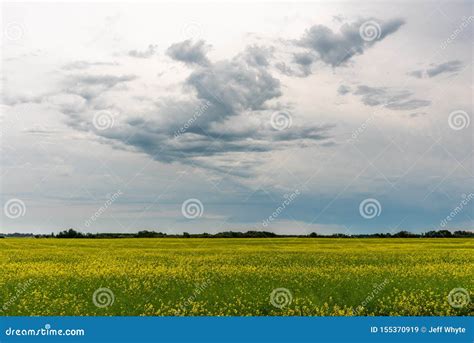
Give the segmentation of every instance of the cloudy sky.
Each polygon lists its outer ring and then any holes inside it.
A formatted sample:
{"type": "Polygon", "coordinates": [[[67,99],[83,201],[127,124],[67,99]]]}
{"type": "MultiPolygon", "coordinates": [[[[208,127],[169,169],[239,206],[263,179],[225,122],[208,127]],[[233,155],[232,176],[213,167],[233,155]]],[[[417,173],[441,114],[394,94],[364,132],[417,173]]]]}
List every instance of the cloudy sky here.
{"type": "Polygon", "coordinates": [[[228,3],[125,4],[103,3],[68,4],[46,3],[3,5],[2,31],[1,176],[2,232],[49,232],[71,227],[88,232],[133,232],[144,228],[167,232],[217,232],[227,230],[264,230],[282,233],[328,233],[395,232],[404,229],[419,233],[431,229],[472,229],[474,225],[474,191],[472,54],[473,30],[472,3],[468,1],[352,1],[333,3],[228,3]]]}

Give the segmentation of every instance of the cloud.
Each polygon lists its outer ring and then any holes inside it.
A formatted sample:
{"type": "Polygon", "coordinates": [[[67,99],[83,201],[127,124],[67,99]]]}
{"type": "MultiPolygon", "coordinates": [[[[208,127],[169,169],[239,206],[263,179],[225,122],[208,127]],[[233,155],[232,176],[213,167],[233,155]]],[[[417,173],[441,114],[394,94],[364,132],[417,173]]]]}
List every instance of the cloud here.
{"type": "Polygon", "coordinates": [[[374,19],[361,19],[355,22],[342,24],[339,32],[334,32],[326,26],[320,25],[315,25],[308,29],[302,37],[295,43],[299,46],[308,49],[308,51],[316,53],[320,60],[333,67],[337,67],[346,64],[353,56],[363,54],[367,49],[396,31],[404,24],[404,20],[400,19],[395,19],[387,21],[383,21],[374,19]],[[363,29],[366,27],[374,30],[368,34],[375,34],[374,38],[370,37],[364,39],[363,29]]]}
{"type": "Polygon", "coordinates": [[[99,62],[79,61],[75,61],[70,63],[69,63],[62,66],[63,71],[64,70],[78,70],[87,69],[91,67],[100,66],[116,66],[119,64],[116,62],[99,62]]]}
{"type": "MultiPolygon", "coordinates": [[[[98,133],[102,137],[113,140],[139,151],[144,152],[156,160],[169,163],[174,162],[197,165],[206,169],[219,170],[242,161],[243,157],[252,165],[260,165],[263,157],[258,158],[255,154],[285,149],[305,141],[310,142],[325,141],[331,137],[330,132],[331,126],[293,126],[286,130],[280,131],[273,129],[270,123],[270,113],[263,113],[256,115],[249,113],[245,113],[219,121],[208,122],[202,127],[197,124],[192,124],[178,136],[171,128],[179,123],[175,122],[168,126],[160,126],[158,122],[150,119],[141,121],[130,121],[125,125],[98,133]],[[245,128],[235,126],[236,122],[245,128]]],[[[231,173],[240,176],[250,174],[250,169],[235,168],[231,173]]],[[[182,117],[182,113],[177,113],[177,117],[182,117]]],[[[202,113],[203,118],[208,113],[202,113]]]]}
{"type": "Polygon", "coordinates": [[[172,59],[183,62],[190,65],[194,64],[199,65],[208,65],[209,61],[206,55],[210,48],[210,45],[207,45],[202,39],[193,44],[192,40],[186,40],[179,43],[175,43],[170,46],[167,50],[167,55],[171,57],[172,59]]]}
{"type": "Polygon", "coordinates": [[[451,74],[456,73],[462,69],[463,65],[462,61],[456,60],[452,60],[454,61],[449,61],[444,63],[438,64],[432,64],[430,68],[417,70],[408,73],[408,74],[417,78],[431,78],[444,73],[448,73],[451,74]]]}
{"type": "MultiPolygon", "coordinates": [[[[352,94],[359,96],[364,104],[368,106],[382,106],[394,110],[412,110],[428,106],[432,103],[429,100],[413,99],[413,93],[406,90],[397,90],[385,87],[372,87],[365,85],[359,85],[356,89],[352,91],[352,94]]],[[[338,91],[341,95],[341,89],[344,95],[351,92],[350,87],[341,84],[338,91]]]]}
{"type": "Polygon", "coordinates": [[[170,46],[169,53],[177,59],[200,66],[192,71],[183,84],[184,96],[180,98],[163,96],[150,102],[153,106],[145,111],[137,111],[138,105],[128,106],[133,99],[127,99],[127,106],[119,106],[121,96],[113,101],[104,95],[117,85],[134,80],[134,75],[115,76],[109,75],[76,75],[69,78],[67,92],[74,94],[65,99],[61,99],[61,105],[68,116],[68,124],[76,129],[92,132],[100,139],[116,147],[145,153],[155,160],[168,163],[177,162],[194,165],[208,169],[240,176],[249,176],[252,172],[250,166],[260,166],[263,157],[257,158],[256,154],[327,141],[331,136],[332,125],[300,124],[297,113],[291,114],[295,124],[284,130],[279,131],[272,126],[272,115],[275,111],[288,108],[275,102],[282,94],[280,81],[271,75],[268,59],[271,55],[271,50],[255,46],[249,47],[232,58],[215,62],[205,59],[202,53],[205,42],[197,44],[181,43],[170,46]],[[115,121],[114,126],[104,130],[96,130],[93,126],[93,117],[97,110],[96,98],[101,95],[100,109],[118,110],[122,119],[115,121]],[[244,153],[248,163],[241,163],[244,153]],[[86,110],[83,102],[77,99],[86,98],[86,110]]]}
{"type": "Polygon", "coordinates": [[[136,75],[123,75],[119,76],[106,74],[101,75],[87,74],[77,74],[75,75],[68,75],[66,79],[63,81],[66,93],[77,94],[84,98],[89,100],[122,83],[128,82],[136,79],[136,75]]]}
{"type": "Polygon", "coordinates": [[[82,101],[91,101],[95,98],[119,85],[137,79],[135,75],[129,75],[93,74],[85,74],[67,74],[61,81],[61,89],[56,91],[50,91],[39,95],[21,94],[22,93],[12,94],[5,92],[2,96],[1,102],[8,106],[13,106],[28,103],[37,103],[35,104],[47,103],[57,105],[56,102],[62,103],[64,98],[74,98],[76,104],[78,97],[82,101]]]}
{"type": "Polygon", "coordinates": [[[418,99],[410,99],[408,100],[401,100],[397,101],[397,100],[389,102],[384,106],[388,108],[395,110],[412,110],[428,106],[431,104],[431,101],[418,99]]]}
{"type": "Polygon", "coordinates": [[[9,106],[13,106],[18,105],[30,103],[41,103],[43,97],[39,95],[23,94],[16,94],[18,93],[13,94],[6,92],[4,92],[0,98],[2,104],[9,106]]]}
{"type": "Polygon", "coordinates": [[[307,76],[311,74],[311,67],[314,61],[317,59],[312,52],[304,52],[302,53],[295,53],[293,56],[293,61],[299,66],[300,70],[299,76],[307,76]]]}
{"type": "Polygon", "coordinates": [[[289,76],[296,76],[296,74],[293,69],[284,62],[279,62],[275,63],[275,68],[281,72],[283,74],[289,76]]]}
{"type": "Polygon", "coordinates": [[[230,60],[225,60],[214,63],[208,66],[194,71],[187,80],[186,84],[195,90],[199,99],[208,100],[216,104],[219,108],[220,115],[224,117],[247,110],[257,110],[264,109],[264,102],[281,96],[280,81],[272,76],[264,66],[248,64],[248,54],[241,54],[230,60]]]}
{"type": "Polygon", "coordinates": [[[155,55],[157,47],[157,45],[151,44],[150,44],[146,50],[142,51],[136,50],[132,50],[128,52],[128,54],[130,57],[141,58],[149,58],[155,55]]]}
{"type": "Polygon", "coordinates": [[[351,89],[351,88],[345,85],[340,85],[338,88],[338,94],[343,95],[348,94],[346,93],[350,93],[351,89]]]}
{"type": "Polygon", "coordinates": [[[414,118],[415,118],[427,115],[427,113],[425,112],[413,112],[415,113],[411,113],[410,112],[409,117],[414,118]]]}
{"type": "Polygon", "coordinates": [[[273,57],[274,47],[267,47],[254,45],[246,48],[244,55],[248,64],[256,66],[261,66],[265,67],[269,65],[269,59],[273,57]]]}
{"type": "Polygon", "coordinates": [[[55,95],[49,96],[47,98],[48,103],[56,108],[60,111],[65,114],[70,114],[79,113],[87,110],[87,100],[83,97],[79,95],[75,94],[65,93],[60,93],[55,95]]]}
{"type": "Polygon", "coordinates": [[[424,70],[414,70],[416,71],[409,72],[408,75],[418,78],[423,78],[424,72],[424,70]]]}

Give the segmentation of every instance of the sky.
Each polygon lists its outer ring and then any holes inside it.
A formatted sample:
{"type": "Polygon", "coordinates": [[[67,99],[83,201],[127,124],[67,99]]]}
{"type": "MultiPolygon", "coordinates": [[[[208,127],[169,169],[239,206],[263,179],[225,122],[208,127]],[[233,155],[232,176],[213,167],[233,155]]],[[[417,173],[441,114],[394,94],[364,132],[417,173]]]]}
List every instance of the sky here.
{"type": "Polygon", "coordinates": [[[321,2],[303,3],[285,2],[199,3],[11,3],[2,5],[1,126],[1,232],[47,233],[72,228],[85,232],[134,232],[145,229],[170,233],[262,230],[288,234],[330,233],[423,232],[434,229],[474,229],[474,140],[472,70],[473,14],[471,1],[365,1],[321,2]]]}

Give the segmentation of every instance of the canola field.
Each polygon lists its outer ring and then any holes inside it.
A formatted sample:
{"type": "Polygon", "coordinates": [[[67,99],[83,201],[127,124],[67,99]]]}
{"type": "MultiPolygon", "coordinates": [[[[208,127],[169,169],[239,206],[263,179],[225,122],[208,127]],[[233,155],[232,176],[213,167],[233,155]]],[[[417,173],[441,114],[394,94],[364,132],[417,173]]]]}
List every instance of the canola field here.
{"type": "Polygon", "coordinates": [[[6,238],[0,240],[0,315],[64,315],[225,316],[345,316],[390,315],[417,316],[472,315],[474,296],[474,239],[309,239],[295,238],[249,239],[53,239],[6,238]]]}

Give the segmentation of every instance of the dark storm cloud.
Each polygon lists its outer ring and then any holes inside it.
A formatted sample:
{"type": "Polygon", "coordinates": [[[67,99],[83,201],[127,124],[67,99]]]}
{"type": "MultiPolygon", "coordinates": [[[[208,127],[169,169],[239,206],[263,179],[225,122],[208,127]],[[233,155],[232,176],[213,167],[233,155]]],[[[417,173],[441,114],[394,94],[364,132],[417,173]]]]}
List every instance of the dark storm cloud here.
{"type": "Polygon", "coordinates": [[[304,127],[295,126],[283,131],[274,130],[270,124],[270,117],[273,110],[268,109],[266,103],[281,96],[280,82],[269,73],[263,60],[252,58],[262,53],[253,49],[248,49],[232,59],[207,64],[193,71],[185,82],[185,88],[193,90],[198,98],[194,101],[182,102],[172,105],[169,101],[157,110],[161,117],[174,118],[175,120],[159,124],[149,119],[128,121],[128,126],[120,132],[103,132],[107,137],[124,141],[127,139],[127,144],[147,153],[157,160],[168,162],[179,161],[185,163],[198,161],[217,168],[211,160],[204,162],[200,159],[212,156],[220,158],[242,152],[253,153],[266,152],[284,148],[292,142],[303,140],[321,141],[328,138],[330,127],[313,125],[304,127]]]}
{"type": "Polygon", "coordinates": [[[454,61],[449,61],[444,63],[438,64],[433,64],[430,68],[417,70],[411,72],[408,74],[417,78],[427,78],[425,77],[431,78],[441,74],[446,73],[451,74],[456,73],[462,69],[463,65],[462,61],[456,60],[452,60],[454,61]]]}
{"type": "MultiPolygon", "coordinates": [[[[412,110],[428,106],[431,104],[431,100],[413,99],[413,93],[406,90],[396,90],[385,87],[372,87],[365,85],[359,85],[356,89],[352,91],[352,94],[359,96],[364,104],[368,106],[382,106],[394,110],[412,110]]],[[[339,94],[346,94],[351,92],[349,86],[341,85],[338,90],[339,94]]]]}
{"type": "MultiPolygon", "coordinates": [[[[286,108],[281,105],[268,104],[282,96],[280,81],[271,75],[268,59],[271,55],[270,49],[255,46],[249,47],[231,59],[211,62],[203,55],[206,46],[204,42],[193,45],[189,43],[173,44],[167,52],[175,59],[193,64],[195,68],[184,82],[183,87],[191,97],[187,100],[178,100],[174,98],[162,98],[153,102],[155,108],[145,115],[129,112],[126,119],[105,130],[96,130],[92,125],[90,111],[84,110],[77,106],[75,98],[68,99],[68,124],[80,130],[90,131],[115,146],[146,153],[156,160],[169,163],[178,162],[197,165],[214,170],[224,170],[229,160],[237,163],[232,169],[232,174],[245,176],[250,173],[248,166],[244,168],[239,163],[244,152],[247,157],[260,153],[283,149],[303,143],[318,142],[322,143],[331,137],[330,132],[332,126],[312,124],[303,126],[295,124],[284,130],[279,131],[271,125],[272,112],[286,108]]],[[[133,75],[118,76],[104,75],[77,75],[70,78],[68,92],[85,99],[87,104],[95,104],[98,92],[105,93],[115,86],[136,79],[133,75]]]]}
{"type": "Polygon", "coordinates": [[[157,45],[151,44],[150,44],[146,50],[142,51],[136,50],[132,50],[128,52],[128,54],[130,57],[141,58],[149,58],[155,55],[157,47],[157,45]]]}
{"type": "Polygon", "coordinates": [[[172,44],[167,50],[166,54],[175,60],[183,62],[187,64],[208,65],[209,61],[206,55],[210,48],[203,40],[200,40],[195,43],[192,42],[192,40],[186,40],[179,43],[172,44]]]}
{"type": "Polygon", "coordinates": [[[317,54],[320,60],[333,67],[343,65],[350,60],[353,56],[363,54],[366,50],[377,42],[382,40],[389,35],[395,32],[404,24],[404,20],[400,19],[395,19],[387,21],[383,21],[375,19],[362,19],[356,22],[342,24],[339,32],[334,32],[328,27],[321,25],[315,25],[307,30],[300,40],[296,42],[299,46],[306,48],[317,54]],[[364,40],[360,30],[365,27],[366,23],[372,23],[373,34],[375,34],[375,38],[364,40]]]}
{"type": "Polygon", "coordinates": [[[188,164],[196,164],[199,160],[202,166],[212,166],[224,158],[230,161],[239,153],[246,153],[247,158],[251,157],[250,153],[260,153],[284,149],[302,141],[323,141],[331,137],[330,132],[331,126],[292,127],[283,131],[275,130],[263,121],[241,133],[233,127],[223,123],[222,127],[225,132],[211,126],[202,129],[195,125],[175,138],[173,132],[167,128],[159,128],[156,122],[147,120],[142,122],[129,123],[125,126],[104,131],[99,134],[103,137],[115,140],[135,149],[146,153],[156,160],[170,163],[176,161],[188,164]],[[209,157],[214,157],[214,159],[205,159],[209,157]]]}

